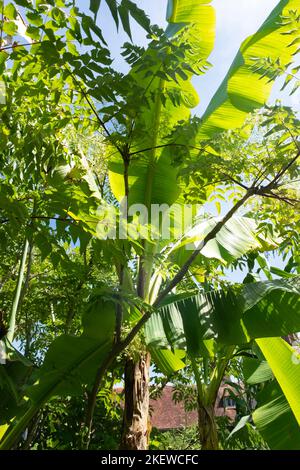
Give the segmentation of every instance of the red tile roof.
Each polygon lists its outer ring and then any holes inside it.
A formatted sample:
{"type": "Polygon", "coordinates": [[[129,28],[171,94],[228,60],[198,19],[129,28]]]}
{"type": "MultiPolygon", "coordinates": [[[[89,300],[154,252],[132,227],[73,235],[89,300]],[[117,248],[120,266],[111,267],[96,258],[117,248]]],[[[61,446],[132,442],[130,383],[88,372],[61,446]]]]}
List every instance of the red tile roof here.
{"type": "MultiPolygon", "coordinates": [[[[170,385],[166,385],[163,390],[160,397],[155,400],[150,398],[150,406],[151,422],[152,426],[160,430],[176,429],[196,424],[198,420],[197,410],[186,412],[182,401],[177,404],[173,399],[174,386],[170,385]]],[[[229,388],[227,384],[226,386],[221,386],[219,390],[215,408],[215,416],[228,416],[230,420],[235,420],[236,412],[235,407],[225,407],[219,406],[220,402],[224,395],[225,388],[229,388]]],[[[122,388],[115,388],[115,393],[122,393],[122,388]]]]}
{"type": "MultiPolygon", "coordinates": [[[[172,398],[174,389],[172,385],[164,387],[161,397],[156,400],[150,399],[151,419],[152,426],[160,430],[175,429],[192,425],[197,423],[198,418],[197,413],[197,409],[186,413],[183,402],[176,403],[172,398]]],[[[219,407],[218,405],[224,393],[224,387],[221,387],[219,391],[217,401],[216,399],[215,414],[217,416],[227,416],[231,419],[234,419],[236,415],[236,411],[234,407],[226,407],[228,408],[219,407]]]]}
{"type": "Polygon", "coordinates": [[[197,409],[190,412],[185,411],[183,402],[176,403],[172,398],[174,388],[171,386],[167,386],[163,389],[161,397],[156,400],[150,399],[151,419],[152,426],[162,430],[179,428],[189,426],[197,423],[197,409]]]}

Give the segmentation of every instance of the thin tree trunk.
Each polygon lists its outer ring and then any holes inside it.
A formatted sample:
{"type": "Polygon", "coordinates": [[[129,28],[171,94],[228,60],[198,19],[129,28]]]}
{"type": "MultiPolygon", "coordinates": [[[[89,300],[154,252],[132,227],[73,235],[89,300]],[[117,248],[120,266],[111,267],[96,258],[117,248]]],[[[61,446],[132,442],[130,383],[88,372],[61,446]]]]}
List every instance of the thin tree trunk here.
{"type": "Polygon", "coordinates": [[[149,381],[150,357],[150,353],[145,353],[140,356],[139,361],[127,360],[125,367],[125,402],[123,422],[122,440],[120,448],[123,450],[147,450],[149,441],[149,381]]]}
{"type": "Polygon", "coordinates": [[[215,383],[208,386],[203,383],[198,368],[195,358],[190,358],[194,374],[197,388],[197,399],[198,407],[197,405],[198,419],[198,432],[200,444],[202,450],[217,450],[219,447],[218,440],[218,436],[214,413],[214,404],[216,400],[217,391],[220,387],[215,383]],[[212,386],[213,390],[209,388],[212,386]]]}
{"type": "Polygon", "coordinates": [[[214,413],[214,405],[207,405],[205,406],[199,403],[198,408],[198,415],[199,437],[200,441],[202,450],[219,450],[218,435],[217,430],[214,413]]]}
{"type": "Polygon", "coordinates": [[[229,346],[226,351],[225,357],[218,361],[212,373],[209,381],[209,385],[203,384],[196,360],[192,357],[190,358],[195,378],[197,388],[198,414],[198,428],[199,438],[202,450],[218,450],[219,448],[218,434],[214,411],[214,407],[221,384],[224,377],[225,371],[232,356],[235,348],[235,346],[229,346]]]}
{"type": "Polygon", "coordinates": [[[16,318],[20,305],[21,295],[25,272],[26,266],[27,257],[29,249],[29,243],[26,237],[24,244],[22,255],[20,263],[18,276],[16,289],[15,290],[14,297],[11,309],[10,315],[9,326],[9,330],[7,335],[7,339],[12,343],[14,338],[16,323],[16,318]]]}
{"type": "MultiPolygon", "coordinates": [[[[29,242],[28,258],[27,269],[24,284],[21,293],[19,301],[19,305],[21,309],[23,302],[23,301],[29,287],[31,271],[33,260],[33,243],[32,236],[29,242]]],[[[24,353],[25,357],[29,357],[31,341],[31,331],[32,329],[30,324],[29,323],[28,310],[26,310],[25,315],[25,351],[24,353]]]]}

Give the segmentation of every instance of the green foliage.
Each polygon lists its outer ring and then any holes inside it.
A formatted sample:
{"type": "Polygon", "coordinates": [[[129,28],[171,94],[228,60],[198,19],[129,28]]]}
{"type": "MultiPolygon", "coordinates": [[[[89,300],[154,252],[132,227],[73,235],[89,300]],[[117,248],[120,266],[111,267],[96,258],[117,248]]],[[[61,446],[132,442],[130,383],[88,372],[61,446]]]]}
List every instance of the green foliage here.
{"type": "MultiPolygon", "coordinates": [[[[79,11],[75,2],[53,0],[47,3],[22,0],[6,2],[1,21],[0,81],[3,82],[6,101],[0,104],[0,307],[4,310],[6,321],[13,302],[13,293],[19,284],[20,302],[16,302],[16,337],[26,357],[32,360],[34,367],[25,364],[21,356],[1,367],[2,426],[13,421],[0,446],[10,448],[28,425],[34,428],[37,413],[49,402],[42,412],[45,420],[41,428],[41,448],[76,448],[81,431],[71,439],[63,422],[64,413],[70,414],[71,426],[78,428],[83,402],[68,396],[90,392],[96,373],[113,349],[118,335],[123,340],[171,278],[182,268],[183,274],[190,274],[191,280],[177,279],[179,298],[170,297],[159,312],[153,314],[145,329],[154,360],[166,374],[182,369],[189,361],[184,357],[202,355],[203,376],[198,371],[197,382],[211,378],[211,391],[215,391],[233,351],[223,345],[239,345],[261,337],[279,336],[299,331],[299,289],[295,275],[299,271],[299,235],[293,224],[299,220],[284,204],[297,205],[299,122],[293,111],[279,106],[268,108],[265,105],[275,79],[287,72],[284,88],[293,82],[292,92],[298,87],[298,66],[292,62],[299,46],[299,6],[297,0],[281,0],[257,33],[244,41],[230,70],[202,118],[191,118],[191,111],[200,102],[192,83],[193,76],[207,72],[215,34],[215,15],[210,0],[169,0],[166,32],[150,25],[149,17],[132,0],[90,0],[91,15],[79,11]],[[205,206],[203,220],[196,219],[197,206],[188,220],[188,232],[179,235],[174,214],[175,227],[168,241],[162,240],[161,221],[151,220],[159,239],[151,240],[145,223],[146,241],[102,239],[103,214],[116,206],[120,218],[121,202],[128,195],[130,204],[214,204],[220,216],[217,222],[205,206]],[[116,70],[101,27],[103,6],[107,7],[117,27],[120,25],[132,41],[131,19],[148,33],[148,48],[126,42],[122,54],[132,69],[126,75],[116,70]],[[247,217],[221,218],[227,202],[239,203],[251,185],[258,202],[247,201],[247,217]],[[221,277],[230,264],[233,268],[246,264],[249,272],[242,287],[229,289],[221,277]],[[287,259],[284,271],[270,267],[262,252],[277,250],[287,259]],[[184,273],[189,254],[185,245],[197,250],[207,235],[223,225],[184,273]],[[17,274],[22,245],[29,239],[32,252],[25,257],[23,276],[17,274]],[[245,284],[263,273],[270,281],[258,284],[245,284]],[[245,123],[252,110],[265,106],[264,110],[245,123]],[[206,366],[210,358],[217,357],[216,367],[206,366]],[[262,204],[260,196],[268,196],[269,203],[262,204]],[[57,397],[65,397],[56,411],[57,397]],[[196,284],[198,295],[190,295],[196,284]],[[211,288],[227,287],[222,292],[211,288]]],[[[298,417],[298,389],[292,373],[285,377],[270,359],[271,369],[298,417]]],[[[143,334],[138,334],[124,353],[125,346],[118,351],[109,363],[145,350],[143,334]]],[[[250,446],[263,446],[248,428],[250,446]]],[[[266,371],[261,365],[249,377],[261,378],[266,371]]],[[[100,408],[106,414],[109,399],[103,398],[100,408]]],[[[114,437],[100,445],[117,447],[114,437]]],[[[112,431],[116,435],[115,421],[120,415],[113,415],[112,431]]],[[[263,418],[260,427],[267,436],[263,418]]]]}
{"type": "Polygon", "coordinates": [[[220,417],[217,419],[220,441],[220,445],[222,450],[269,450],[268,444],[264,440],[257,430],[248,422],[242,430],[235,434],[233,438],[229,438],[230,434],[230,430],[233,424],[229,422],[227,417],[220,417]]]}
{"type": "Polygon", "coordinates": [[[198,435],[198,431],[196,426],[191,427],[163,432],[154,429],[151,434],[150,450],[199,450],[198,435]]]}
{"type": "Polygon", "coordinates": [[[203,118],[203,124],[200,128],[201,137],[211,136],[218,131],[236,128],[242,125],[248,113],[264,105],[272,87],[272,82],[277,76],[267,77],[263,70],[258,67],[254,69],[253,64],[267,56],[276,61],[279,57],[286,68],[293,60],[293,56],[297,51],[297,45],[291,42],[298,37],[297,30],[292,29],[289,21],[282,22],[282,17],[293,18],[299,7],[296,0],[288,1],[282,0],[275,8],[256,34],[244,41],[226,77],[211,102],[203,118]],[[273,45],[271,52],[269,47],[270,41],[273,45]]]}
{"type": "Polygon", "coordinates": [[[257,395],[258,405],[257,409],[253,412],[253,419],[256,426],[262,436],[269,445],[271,449],[277,449],[294,450],[299,449],[300,437],[299,426],[291,409],[283,393],[278,384],[272,382],[257,395]]]}
{"type": "MultiPolygon", "coordinates": [[[[76,450],[82,448],[82,433],[83,435],[82,421],[85,411],[85,396],[73,398],[57,399],[47,404],[37,415],[24,439],[19,444],[19,449],[44,450],[76,450]]],[[[110,390],[103,387],[102,393],[97,396],[97,411],[95,415],[95,430],[92,438],[91,449],[100,450],[113,450],[118,448],[120,436],[120,428],[119,424],[122,414],[118,395],[110,390]]]]}
{"type": "Polygon", "coordinates": [[[298,398],[300,385],[299,372],[298,366],[300,362],[300,355],[287,342],[280,338],[264,338],[256,340],[256,341],[267,360],[271,369],[281,388],[289,404],[300,427],[300,408],[298,398]]]}
{"type": "Polygon", "coordinates": [[[228,292],[214,291],[184,297],[177,300],[175,296],[171,296],[159,312],[152,315],[146,326],[146,337],[148,344],[161,348],[173,347],[178,349],[186,347],[188,352],[192,355],[209,355],[215,340],[220,344],[235,345],[246,343],[255,338],[276,337],[299,331],[299,319],[298,315],[299,301],[298,277],[290,281],[285,280],[269,281],[251,284],[246,284],[241,292],[235,293],[232,288],[228,292]],[[283,319],[282,315],[283,310],[285,314],[283,319]]]}
{"type": "MultiPolygon", "coordinates": [[[[187,428],[164,432],[154,431],[152,433],[152,438],[150,444],[150,450],[199,450],[198,430],[196,426],[187,427],[187,428]]],[[[226,417],[221,417],[217,419],[221,450],[268,450],[268,447],[258,432],[254,430],[250,424],[246,430],[233,440],[227,440],[230,433],[230,423],[226,417]]]]}

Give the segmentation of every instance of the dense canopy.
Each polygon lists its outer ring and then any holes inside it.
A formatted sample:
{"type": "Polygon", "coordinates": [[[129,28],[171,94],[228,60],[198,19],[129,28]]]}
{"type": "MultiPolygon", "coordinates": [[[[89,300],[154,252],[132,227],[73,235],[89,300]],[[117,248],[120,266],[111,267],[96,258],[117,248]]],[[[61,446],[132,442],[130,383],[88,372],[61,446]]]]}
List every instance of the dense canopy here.
{"type": "Polygon", "coordinates": [[[203,115],[195,111],[205,90],[198,91],[194,77],[214,72],[210,59],[215,44],[216,16],[212,0],[165,0],[167,28],[156,26],[136,1],[92,0],[84,7],[77,0],[0,0],[0,449],[38,450],[61,449],[133,450],[160,449],[300,449],[300,379],[299,368],[300,296],[299,208],[300,106],[288,107],[283,98],[300,90],[300,5],[298,0],[280,0],[258,30],[242,43],[233,62],[203,115]],[[149,397],[158,397],[171,382],[175,401],[183,402],[186,412],[197,409],[198,425],[169,435],[152,428],[149,397]],[[110,20],[120,35],[128,36],[120,51],[127,71],[112,54],[102,26],[110,20]],[[221,386],[235,403],[235,419],[215,416],[214,410],[221,386]],[[134,29],[143,30],[146,46],[134,43],[134,29]],[[282,91],[283,100],[269,100],[274,86],[282,91]]]}

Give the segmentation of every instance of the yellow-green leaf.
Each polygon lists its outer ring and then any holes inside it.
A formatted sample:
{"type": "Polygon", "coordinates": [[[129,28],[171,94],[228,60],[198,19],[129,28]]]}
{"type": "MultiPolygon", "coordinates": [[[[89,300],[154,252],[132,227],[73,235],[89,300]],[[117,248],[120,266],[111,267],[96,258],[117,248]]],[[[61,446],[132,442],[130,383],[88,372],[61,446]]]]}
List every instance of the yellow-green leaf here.
{"type": "Polygon", "coordinates": [[[274,375],[278,382],[297,420],[298,424],[300,424],[300,355],[287,342],[280,338],[264,338],[256,340],[257,343],[269,364],[272,370],[274,375]]]}

